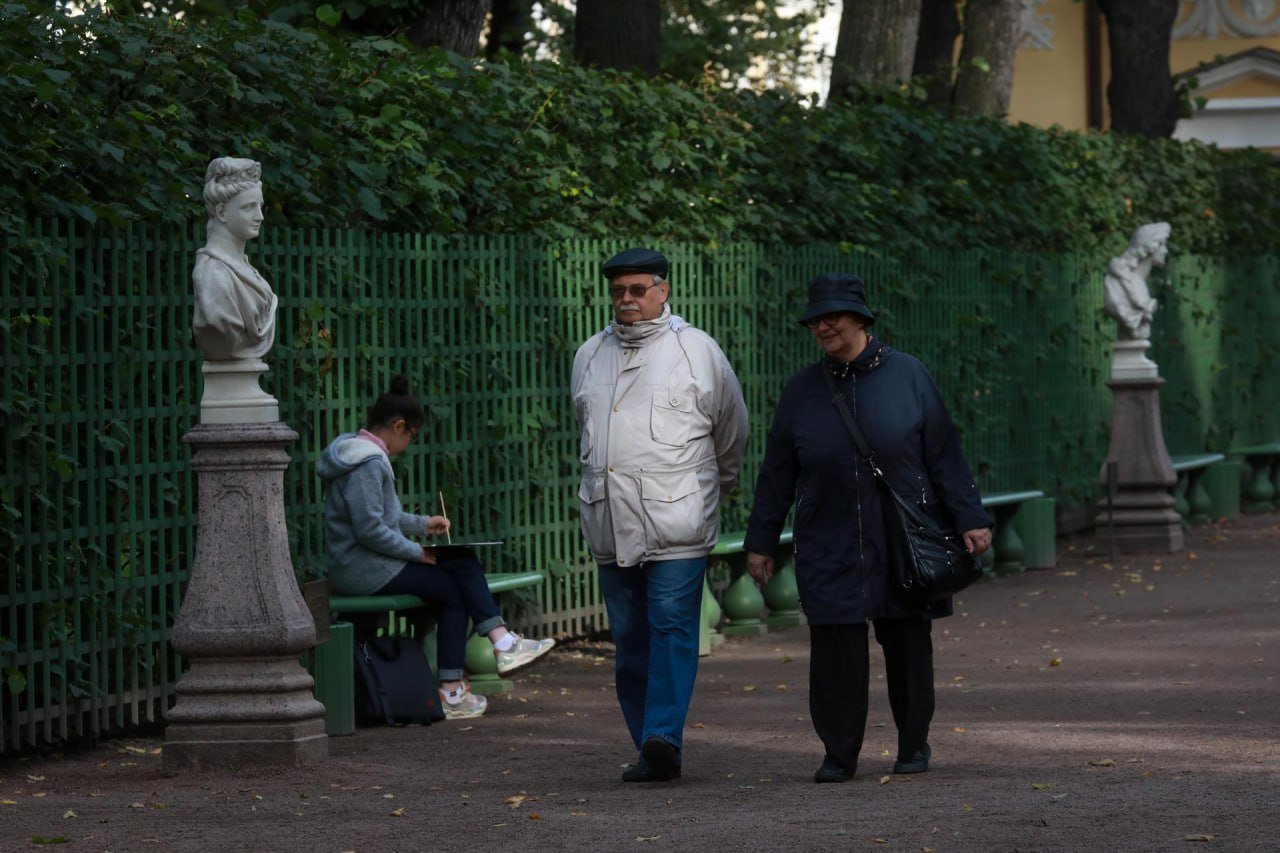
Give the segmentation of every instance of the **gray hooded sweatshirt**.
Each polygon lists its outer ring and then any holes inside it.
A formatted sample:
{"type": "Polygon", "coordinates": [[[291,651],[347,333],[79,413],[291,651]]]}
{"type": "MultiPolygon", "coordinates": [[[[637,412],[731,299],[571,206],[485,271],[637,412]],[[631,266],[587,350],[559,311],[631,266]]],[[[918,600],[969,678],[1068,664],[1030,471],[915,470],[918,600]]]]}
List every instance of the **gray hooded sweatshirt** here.
{"type": "Polygon", "coordinates": [[[348,595],[367,595],[376,593],[402,570],[406,562],[420,562],[423,546],[407,537],[427,535],[427,517],[405,513],[395,489],[395,477],[387,454],[375,443],[348,432],[340,436],[328,446],[317,463],[317,473],[326,485],[324,516],[326,555],[329,563],[328,577],[336,593],[348,595]]]}

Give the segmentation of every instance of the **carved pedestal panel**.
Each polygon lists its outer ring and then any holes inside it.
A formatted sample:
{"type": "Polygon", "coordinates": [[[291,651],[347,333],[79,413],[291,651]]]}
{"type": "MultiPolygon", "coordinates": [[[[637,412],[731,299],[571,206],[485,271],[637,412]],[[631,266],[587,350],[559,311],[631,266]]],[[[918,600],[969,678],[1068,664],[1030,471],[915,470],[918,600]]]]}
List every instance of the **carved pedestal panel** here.
{"type": "Polygon", "coordinates": [[[1159,552],[1176,552],[1184,549],[1183,529],[1171,490],[1177,479],[1163,437],[1158,392],[1165,380],[1154,378],[1128,380],[1114,379],[1106,383],[1113,391],[1112,429],[1107,460],[1099,474],[1105,495],[1108,483],[1108,463],[1116,464],[1116,496],[1113,504],[1107,495],[1099,502],[1095,522],[1099,547],[1109,549],[1113,535],[1118,553],[1159,552]]]}
{"type": "Polygon", "coordinates": [[[289,765],[323,760],[328,755],[323,706],[312,697],[313,678],[298,664],[298,656],[315,644],[315,626],[297,585],[291,562],[283,508],[283,477],[290,458],[284,448],[298,435],[283,423],[277,423],[197,426],[182,439],[196,448],[191,465],[198,478],[199,522],[193,571],[171,637],[172,646],[188,660],[189,668],[177,684],[177,703],[168,713],[163,763],[166,771],[206,767],[289,765]]]}

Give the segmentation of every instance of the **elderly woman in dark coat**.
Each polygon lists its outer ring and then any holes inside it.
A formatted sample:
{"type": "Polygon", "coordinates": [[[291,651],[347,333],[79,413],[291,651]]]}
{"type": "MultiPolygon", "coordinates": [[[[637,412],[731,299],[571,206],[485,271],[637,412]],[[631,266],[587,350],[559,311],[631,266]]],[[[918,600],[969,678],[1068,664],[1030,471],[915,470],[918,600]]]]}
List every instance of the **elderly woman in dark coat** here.
{"type": "Polygon", "coordinates": [[[830,373],[895,491],[912,498],[941,525],[962,531],[967,549],[978,555],[990,546],[992,521],[982,506],[954,424],[927,369],[915,357],[892,349],[866,331],[874,321],[860,277],[838,273],[816,277],[809,286],[809,303],[800,321],[811,330],[824,353],[820,361],[793,375],[782,392],[768,437],[745,542],[750,573],[759,584],[773,576],[773,557],[789,510],[795,505],[793,529],[797,580],[811,635],[810,706],[812,721],[827,751],[814,782],[842,782],[854,776],[867,720],[869,671],[868,620],[884,653],[890,702],[899,736],[895,774],[927,771],[931,753],[927,738],[934,707],[931,619],[952,615],[950,598],[922,606],[909,603],[893,583],[887,561],[884,504],[869,465],[856,450],[822,373],[830,373]]]}

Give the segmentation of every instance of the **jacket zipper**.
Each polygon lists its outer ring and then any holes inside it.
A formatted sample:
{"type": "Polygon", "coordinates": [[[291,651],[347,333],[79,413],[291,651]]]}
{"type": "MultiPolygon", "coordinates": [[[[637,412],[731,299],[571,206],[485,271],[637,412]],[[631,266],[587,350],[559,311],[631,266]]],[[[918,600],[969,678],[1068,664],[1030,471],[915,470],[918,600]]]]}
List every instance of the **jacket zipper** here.
{"type": "MultiPolygon", "coordinates": [[[[858,451],[854,450],[854,500],[858,509],[858,558],[859,566],[863,574],[863,608],[869,620],[872,607],[870,599],[870,574],[867,568],[867,559],[863,547],[863,485],[861,479],[858,451]]],[[[858,420],[858,374],[852,372],[850,376],[854,382],[854,391],[851,395],[854,400],[854,421],[858,420]]]]}

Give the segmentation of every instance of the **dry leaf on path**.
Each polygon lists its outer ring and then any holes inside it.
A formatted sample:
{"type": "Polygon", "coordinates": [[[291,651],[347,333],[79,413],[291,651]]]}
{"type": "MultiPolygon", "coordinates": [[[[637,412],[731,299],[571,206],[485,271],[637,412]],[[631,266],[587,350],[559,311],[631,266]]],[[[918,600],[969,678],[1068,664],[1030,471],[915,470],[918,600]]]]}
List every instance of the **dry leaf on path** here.
{"type": "Polygon", "coordinates": [[[528,816],[528,820],[540,820],[542,819],[540,814],[536,812],[531,812],[528,816]]]}
{"type": "Polygon", "coordinates": [[[637,836],[635,839],[636,842],[644,842],[655,841],[659,840],[662,836],[658,836],[637,836]]]}
{"type": "Polygon", "coordinates": [[[892,777],[889,775],[884,775],[880,777],[879,782],[882,785],[887,784],[891,781],[892,777]]]}
{"type": "Polygon", "coordinates": [[[1090,766],[1105,767],[1115,767],[1115,761],[1109,758],[1103,758],[1105,759],[1093,760],[1088,762],[1090,766]]]}
{"type": "Polygon", "coordinates": [[[400,807],[389,812],[389,816],[399,817],[403,817],[405,813],[405,807],[400,807]]]}
{"type": "Polygon", "coordinates": [[[74,810],[67,810],[63,815],[63,819],[73,819],[78,817],[74,810]]]}

